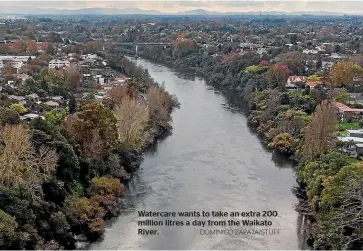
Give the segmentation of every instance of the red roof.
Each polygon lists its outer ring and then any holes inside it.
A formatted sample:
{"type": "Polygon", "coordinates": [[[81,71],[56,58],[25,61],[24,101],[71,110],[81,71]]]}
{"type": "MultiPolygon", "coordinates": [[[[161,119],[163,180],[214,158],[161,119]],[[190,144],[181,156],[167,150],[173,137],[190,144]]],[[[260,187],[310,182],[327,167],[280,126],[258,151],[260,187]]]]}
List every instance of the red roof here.
{"type": "Polygon", "coordinates": [[[335,102],[335,106],[340,109],[341,109],[345,112],[363,112],[363,109],[353,108],[351,108],[344,104],[339,102],[335,102]]]}
{"type": "Polygon", "coordinates": [[[309,81],[305,84],[311,87],[314,87],[318,85],[321,85],[321,81],[309,81]]]}

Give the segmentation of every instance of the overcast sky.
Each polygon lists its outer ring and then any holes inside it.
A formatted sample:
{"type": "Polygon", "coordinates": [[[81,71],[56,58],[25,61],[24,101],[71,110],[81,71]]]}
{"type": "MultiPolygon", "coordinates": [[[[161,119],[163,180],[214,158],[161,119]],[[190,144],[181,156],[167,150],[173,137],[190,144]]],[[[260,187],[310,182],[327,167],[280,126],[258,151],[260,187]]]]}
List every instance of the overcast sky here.
{"type": "Polygon", "coordinates": [[[204,0],[202,1],[174,1],[170,0],[162,1],[136,1],[132,0],[126,1],[18,1],[0,1],[0,12],[15,11],[20,8],[28,8],[30,9],[35,7],[44,8],[74,9],[100,7],[119,8],[129,8],[127,7],[138,8],[148,10],[152,9],[168,13],[172,13],[196,9],[203,9],[211,11],[226,12],[239,12],[262,11],[283,11],[287,12],[298,11],[324,11],[348,13],[356,13],[363,14],[363,0],[349,1],[342,0],[340,1],[329,1],[325,0],[317,1],[286,1],[282,0],[278,1],[266,0],[259,0],[219,1],[204,0]]]}

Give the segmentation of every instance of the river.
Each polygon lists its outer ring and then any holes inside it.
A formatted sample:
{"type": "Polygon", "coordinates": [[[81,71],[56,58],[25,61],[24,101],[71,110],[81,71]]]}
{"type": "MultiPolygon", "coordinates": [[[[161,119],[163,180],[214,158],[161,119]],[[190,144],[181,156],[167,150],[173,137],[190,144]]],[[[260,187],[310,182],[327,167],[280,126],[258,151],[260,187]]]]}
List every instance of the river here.
{"type": "Polygon", "coordinates": [[[140,169],[128,185],[128,195],[122,199],[124,209],[118,218],[108,222],[104,239],[100,242],[91,245],[91,249],[238,249],[301,249],[305,247],[302,234],[301,218],[294,209],[294,205],[297,201],[291,190],[296,183],[294,168],[291,164],[276,157],[266,149],[255,134],[248,128],[246,116],[228,103],[225,97],[207,86],[204,80],[199,78],[192,80],[182,77],[173,70],[139,58],[137,64],[148,70],[151,76],[159,83],[165,82],[166,90],[172,94],[176,94],[182,106],[173,112],[173,134],[160,142],[146,154],[140,169]],[[192,211],[196,210],[238,212],[271,210],[278,211],[278,216],[272,219],[273,228],[280,229],[280,235],[220,235],[214,236],[200,235],[198,227],[157,227],[160,235],[152,236],[138,235],[137,221],[140,220],[137,211],[145,209],[155,211],[192,211]]]}

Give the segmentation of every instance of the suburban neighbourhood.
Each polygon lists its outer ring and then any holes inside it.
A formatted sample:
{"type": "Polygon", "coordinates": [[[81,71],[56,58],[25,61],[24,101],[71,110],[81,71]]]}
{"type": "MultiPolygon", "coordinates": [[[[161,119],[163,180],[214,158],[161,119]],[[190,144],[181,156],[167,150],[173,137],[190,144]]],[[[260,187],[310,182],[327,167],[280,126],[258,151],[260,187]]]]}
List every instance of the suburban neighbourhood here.
{"type": "MultiPolygon", "coordinates": [[[[236,211],[266,208],[276,215],[270,223],[285,229],[280,239],[266,237],[266,247],[249,236],[243,236],[258,249],[281,247],[288,249],[350,250],[363,249],[363,19],[361,15],[329,13],[277,13],[225,14],[200,10],[170,14],[131,8],[136,14],[117,14],[120,9],[104,8],[89,8],[76,10],[57,9],[55,14],[0,14],[0,249],[77,249],[83,242],[88,246],[125,248],[126,243],[136,248],[150,248],[148,241],[134,244],[135,237],[155,238],[153,247],[184,249],[201,237],[193,228],[185,228],[181,234],[161,227],[159,236],[150,236],[138,225],[138,210],[209,210],[212,205],[222,212],[227,208],[236,211]],[[106,224],[110,218],[116,218],[116,224],[106,224]],[[101,241],[105,236],[116,242],[101,241]],[[174,108],[181,109],[172,115],[174,108]]],[[[242,249],[241,245],[224,236],[222,241],[210,237],[203,248],[242,249]]]]}

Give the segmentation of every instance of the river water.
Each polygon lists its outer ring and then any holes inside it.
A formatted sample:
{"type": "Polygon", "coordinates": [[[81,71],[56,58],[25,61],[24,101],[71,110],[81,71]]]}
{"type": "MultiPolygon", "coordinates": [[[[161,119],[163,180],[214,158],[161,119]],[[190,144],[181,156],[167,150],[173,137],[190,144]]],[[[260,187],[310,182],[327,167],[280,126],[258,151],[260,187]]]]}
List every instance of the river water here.
{"type": "MultiPolygon", "coordinates": [[[[101,242],[92,244],[91,249],[291,249],[304,249],[301,219],[293,207],[297,200],[291,190],[296,183],[294,170],[291,164],[276,157],[264,147],[258,138],[247,126],[246,116],[228,103],[225,97],[208,87],[204,80],[197,78],[193,80],[182,77],[171,69],[142,59],[137,59],[137,64],[147,69],[152,77],[159,83],[165,82],[166,90],[172,94],[176,94],[182,106],[173,112],[173,134],[160,142],[151,151],[147,153],[139,171],[128,185],[128,195],[122,199],[124,210],[119,217],[108,223],[104,238],[101,242]],[[138,235],[138,210],[157,211],[215,211],[220,210],[229,212],[236,211],[240,212],[272,210],[279,212],[277,217],[269,218],[273,223],[271,228],[280,229],[280,235],[225,235],[209,236],[200,234],[200,227],[150,227],[150,229],[158,229],[159,235],[153,236],[138,235]]],[[[243,227],[223,227],[235,229],[243,227]]],[[[213,230],[220,227],[208,227],[213,230]]]]}

